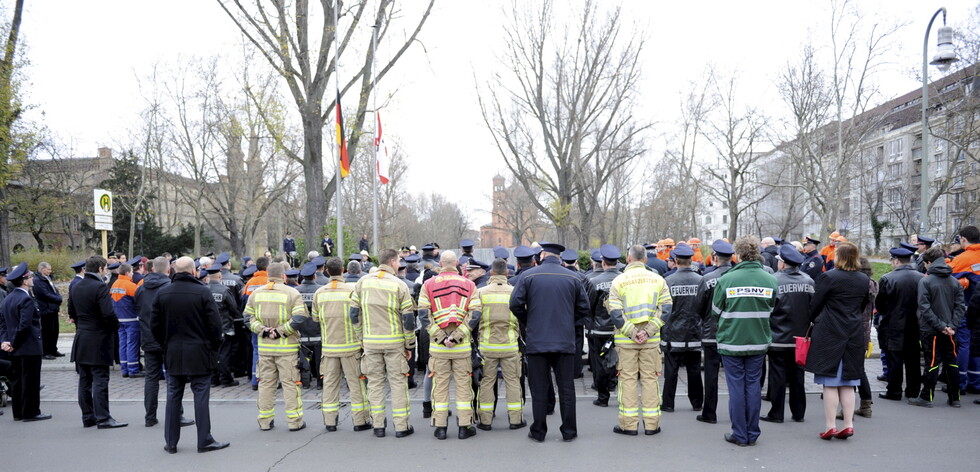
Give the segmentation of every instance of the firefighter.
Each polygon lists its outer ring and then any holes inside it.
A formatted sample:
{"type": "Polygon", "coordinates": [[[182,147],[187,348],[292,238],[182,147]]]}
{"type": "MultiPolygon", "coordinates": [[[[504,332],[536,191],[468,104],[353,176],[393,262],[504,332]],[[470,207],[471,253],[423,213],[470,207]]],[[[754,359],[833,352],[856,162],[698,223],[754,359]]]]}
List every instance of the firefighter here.
{"type": "MultiPolygon", "coordinates": [[[[319,362],[321,347],[321,338],[320,328],[313,319],[309,317],[299,328],[301,346],[299,360],[301,367],[306,373],[300,377],[304,388],[309,388],[314,382],[317,389],[323,389],[323,381],[319,374],[320,370],[319,362]]],[[[296,289],[301,295],[308,310],[312,310],[314,294],[321,286],[316,279],[318,268],[313,262],[305,263],[299,273],[302,281],[296,289]]]]}
{"type": "Polygon", "coordinates": [[[513,430],[525,427],[527,424],[523,417],[523,401],[520,382],[521,366],[521,356],[518,345],[519,331],[518,321],[509,308],[510,295],[514,288],[507,283],[507,267],[505,259],[498,258],[491,265],[490,280],[486,286],[479,289],[471,304],[471,310],[481,310],[481,317],[478,321],[478,330],[475,336],[484,359],[483,364],[484,374],[479,385],[478,402],[479,421],[476,427],[488,431],[492,429],[491,423],[495,412],[495,388],[497,381],[497,367],[500,366],[505,386],[509,428],[513,430]]]}
{"type": "Polygon", "coordinates": [[[612,283],[607,304],[610,315],[616,328],[615,337],[619,375],[618,399],[619,403],[619,422],[613,429],[614,433],[634,436],[638,434],[639,420],[643,419],[644,435],[653,435],[660,432],[660,400],[658,378],[663,372],[663,364],[660,347],[660,330],[663,325],[662,314],[669,311],[672,303],[668,286],[663,278],[645,268],[646,252],[643,246],[630,247],[627,258],[627,267],[612,283]],[[638,398],[637,387],[642,388],[642,399],[638,398]]]}
{"type": "Polygon", "coordinates": [[[471,334],[480,316],[479,306],[475,306],[471,315],[470,302],[477,291],[473,282],[459,274],[456,268],[457,260],[455,253],[446,250],[441,257],[439,274],[425,282],[420,292],[418,309],[422,322],[422,328],[428,331],[430,341],[429,352],[430,356],[429,369],[432,380],[432,390],[433,422],[436,427],[434,435],[439,440],[446,440],[449,409],[449,382],[451,377],[455,385],[456,410],[459,429],[458,439],[466,439],[476,434],[473,424],[473,395],[470,377],[472,372],[471,349],[471,334]]]}
{"type": "Polygon", "coordinates": [[[697,311],[697,289],[702,277],[692,266],[695,251],[685,244],[678,244],[672,254],[678,270],[666,278],[673,302],[671,311],[664,314],[665,324],[662,337],[664,349],[665,371],[662,411],[673,412],[677,378],[681,367],[686,367],[688,386],[688,398],[694,411],[701,411],[703,403],[703,387],[700,372],[701,350],[701,326],[700,317],[697,311]]]}
{"type": "Polygon", "coordinates": [[[276,384],[281,384],[285,405],[285,411],[290,431],[297,431],[305,428],[307,424],[303,421],[302,392],[296,385],[299,375],[296,362],[300,344],[298,328],[308,316],[306,308],[298,291],[284,284],[286,264],[277,262],[268,264],[266,274],[267,282],[253,291],[248,299],[245,314],[250,321],[250,330],[258,335],[258,376],[259,380],[258,397],[258,421],[261,431],[269,431],[274,427],[276,384]]]}
{"type": "Polygon", "coordinates": [[[385,377],[391,392],[392,410],[397,438],[407,437],[415,431],[409,423],[410,411],[407,377],[409,368],[407,361],[415,344],[415,308],[408,287],[397,278],[398,252],[392,249],[384,249],[379,255],[378,272],[359,278],[351,297],[352,305],[349,311],[350,320],[355,325],[362,324],[364,355],[362,359],[362,371],[368,378],[368,394],[375,437],[383,438],[386,434],[385,377]]]}
{"type": "Polygon", "coordinates": [[[592,369],[597,397],[592,403],[597,406],[608,407],[610,392],[616,387],[615,370],[615,351],[613,343],[614,326],[606,305],[612,282],[622,272],[616,267],[621,254],[616,246],[609,244],[603,244],[598,251],[601,262],[600,268],[590,280],[594,290],[588,294],[590,298],[591,312],[586,321],[585,334],[588,339],[590,368],[592,369]]]}
{"type": "Polygon", "coordinates": [[[362,338],[362,329],[360,324],[355,324],[348,315],[354,284],[345,283],[342,276],[343,264],[339,258],[332,257],[324,263],[330,277],[327,284],[318,288],[313,297],[312,308],[312,319],[319,324],[321,340],[320,384],[323,390],[321,401],[321,407],[326,431],[333,432],[337,430],[340,384],[342,376],[346,381],[350,394],[351,413],[355,431],[363,431],[371,429],[366,384],[362,377],[360,365],[362,354],[361,342],[362,338]]]}

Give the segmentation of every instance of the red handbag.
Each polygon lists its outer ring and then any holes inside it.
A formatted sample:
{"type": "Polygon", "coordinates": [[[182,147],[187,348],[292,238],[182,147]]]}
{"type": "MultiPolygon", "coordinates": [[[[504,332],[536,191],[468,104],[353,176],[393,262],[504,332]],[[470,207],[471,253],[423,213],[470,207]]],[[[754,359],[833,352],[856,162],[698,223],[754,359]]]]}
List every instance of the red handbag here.
{"type": "Polygon", "coordinates": [[[806,336],[804,337],[794,336],[796,346],[795,357],[796,363],[801,366],[805,367],[811,343],[810,333],[812,328],[812,324],[808,329],[806,336]]]}

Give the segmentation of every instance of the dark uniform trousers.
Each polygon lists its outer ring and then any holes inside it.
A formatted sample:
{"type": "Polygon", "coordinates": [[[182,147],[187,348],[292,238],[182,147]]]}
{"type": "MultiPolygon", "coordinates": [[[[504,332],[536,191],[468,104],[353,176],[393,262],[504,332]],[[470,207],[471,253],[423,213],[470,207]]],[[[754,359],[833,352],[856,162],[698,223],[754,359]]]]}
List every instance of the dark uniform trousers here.
{"type": "Polygon", "coordinates": [[[78,394],[78,400],[82,414],[83,423],[97,423],[106,421],[110,418],[108,393],[109,373],[109,366],[103,365],[91,365],[77,364],[76,368],[79,375],[78,394]]]}
{"type": "Polygon", "coordinates": [[[59,312],[41,313],[40,320],[43,351],[44,355],[53,355],[57,353],[57,345],[59,329],[59,312]]]}
{"type": "Polygon", "coordinates": [[[613,336],[601,336],[591,335],[588,337],[589,347],[589,360],[591,369],[593,373],[595,387],[598,393],[598,401],[608,403],[610,396],[610,392],[616,389],[616,385],[615,370],[605,366],[600,354],[604,346],[613,336]]]}
{"type": "Polygon", "coordinates": [[[934,401],[934,390],[939,377],[940,367],[945,371],[949,401],[959,400],[960,389],[954,388],[958,383],[960,379],[956,356],[955,342],[952,336],[940,334],[924,334],[922,338],[922,344],[925,357],[925,371],[923,377],[923,387],[921,393],[921,398],[928,401],[934,401]]]}
{"type": "Polygon", "coordinates": [[[917,347],[905,346],[905,349],[899,350],[887,350],[888,373],[887,394],[892,395],[901,395],[903,391],[902,387],[903,375],[903,370],[905,373],[905,386],[904,393],[907,398],[915,398],[919,396],[921,384],[921,352],[917,347]]]}
{"type": "Polygon", "coordinates": [[[224,336],[218,352],[218,364],[211,378],[211,383],[219,385],[232,383],[234,379],[231,368],[231,362],[233,354],[238,342],[235,336],[224,336]]]}
{"type": "Polygon", "coordinates": [[[40,388],[40,377],[42,358],[39,354],[35,356],[11,356],[13,374],[11,382],[12,411],[15,419],[31,418],[40,414],[39,406],[40,388]]]}
{"type": "Polygon", "coordinates": [[[805,414],[806,404],[804,381],[804,369],[795,362],[795,349],[788,350],[770,350],[768,354],[769,364],[769,379],[771,408],[766,416],[779,420],[784,420],[786,389],[788,383],[789,389],[789,402],[791,414],[794,420],[802,420],[805,414]]]}
{"type": "Polygon", "coordinates": [[[573,371],[576,379],[583,376],[584,363],[583,359],[585,339],[584,326],[580,325],[575,325],[575,348],[576,350],[573,371]]]}
{"type": "Polygon", "coordinates": [[[547,432],[547,419],[549,408],[549,403],[553,404],[554,400],[552,390],[552,371],[554,372],[560,408],[561,424],[560,431],[564,439],[571,439],[577,435],[575,406],[574,373],[574,354],[552,353],[527,354],[529,384],[532,400],[533,422],[530,427],[530,434],[534,439],[543,440],[547,432]]]}
{"type": "Polygon", "coordinates": [[[693,409],[701,409],[704,402],[704,392],[700,372],[701,352],[696,350],[682,351],[672,351],[669,345],[663,346],[664,354],[664,388],[660,407],[673,409],[677,383],[680,367],[685,367],[687,375],[688,387],[688,397],[693,409]]]}
{"type": "Polygon", "coordinates": [[[176,446],[180,437],[180,425],[182,414],[182,402],[185,386],[189,382],[194,398],[195,420],[197,431],[197,444],[199,448],[203,447],[208,444],[214,442],[210,432],[211,427],[210,423],[209,404],[211,375],[190,376],[182,375],[167,375],[167,399],[165,423],[165,441],[167,446],[176,446]]]}
{"type": "Polygon", "coordinates": [[[702,417],[706,420],[717,421],[718,383],[721,359],[717,349],[717,343],[702,343],[702,347],[704,354],[704,399],[702,417]]]}
{"type": "Polygon", "coordinates": [[[157,419],[159,383],[163,378],[163,360],[164,354],[161,352],[154,352],[144,351],[144,358],[145,363],[144,396],[145,420],[149,421],[157,419]]]}

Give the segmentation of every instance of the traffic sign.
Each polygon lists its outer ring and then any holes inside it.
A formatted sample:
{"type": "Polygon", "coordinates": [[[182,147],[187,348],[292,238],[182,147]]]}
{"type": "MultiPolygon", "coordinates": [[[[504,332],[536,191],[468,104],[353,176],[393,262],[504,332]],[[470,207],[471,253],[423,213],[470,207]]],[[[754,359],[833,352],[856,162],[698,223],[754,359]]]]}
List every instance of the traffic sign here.
{"type": "Polygon", "coordinates": [[[112,219],[113,221],[113,205],[112,192],[104,189],[93,189],[94,202],[95,230],[113,231],[112,219]]]}

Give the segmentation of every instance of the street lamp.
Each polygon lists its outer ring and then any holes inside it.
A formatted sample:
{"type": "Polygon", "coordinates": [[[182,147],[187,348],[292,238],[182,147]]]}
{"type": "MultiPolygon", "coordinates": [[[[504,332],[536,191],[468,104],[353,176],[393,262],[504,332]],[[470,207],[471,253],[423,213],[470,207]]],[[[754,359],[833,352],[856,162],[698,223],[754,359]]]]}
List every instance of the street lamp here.
{"type": "Polygon", "coordinates": [[[923,45],[922,104],[921,173],[920,206],[920,234],[927,234],[929,230],[929,213],[928,202],[930,197],[929,158],[931,154],[928,137],[929,133],[927,112],[928,108],[928,64],[936,65],[941,72],[946,72],[952,64],[958,60],[952,46],[952,36],[953,32],[951,27],[946,26],[946,8],[942,7],[934,13],[928,24],[923,45]],[[932,62],[928,62],[928,45],[931,28],[934,21],[941,12],[943,16],[943,26],[937,31],[938,41],[938,51],[932,62]]]}
{"type": "Polygon", "coordinates": [[[140,253],[144,253],[143,235],[143,231],[145,226],[145,222],[143,221],[138,221],[136,224],[137,228],[139,232],[140,246],[140,253]]]}

